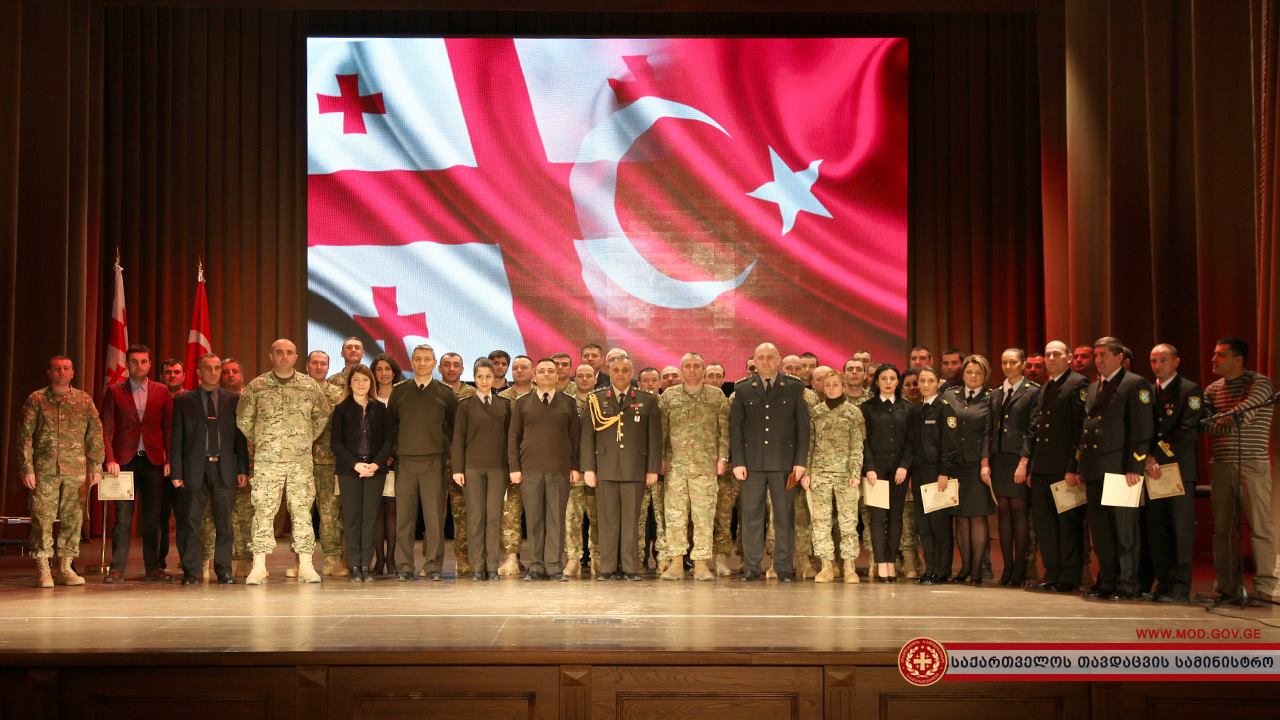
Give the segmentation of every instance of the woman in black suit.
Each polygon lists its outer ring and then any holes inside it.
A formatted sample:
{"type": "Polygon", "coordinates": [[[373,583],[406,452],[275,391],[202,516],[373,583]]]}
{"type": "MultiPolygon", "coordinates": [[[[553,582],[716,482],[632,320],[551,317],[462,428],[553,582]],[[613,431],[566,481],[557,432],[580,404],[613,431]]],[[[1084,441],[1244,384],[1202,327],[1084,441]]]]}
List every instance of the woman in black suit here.
{"type": "Polygon", "coordinates": [[[943,434],[943,455],[955,459],[942,472],[959,480],[959,505],[956,509],[955,532],[962,563],[961,571],[952,581],[958,583],[969,582],[977,587],[982,581],[982,559],[989,543],[988,516],[996,511],[988,460],[988,432],[990,411],[990,393],[986,386],[990,371],[989,361],[979,355],[970,355],[961,367],[963,385],[950,387],[942,397],[955,412],[956,426],[943,434]]]}
{"type": "Polygon", "coordinates": [[[472,581],[500,580],[498,569],[501,562],[501,522],[505,492],[508,482],[507,440],[513,404],[493,394],[493,384],[497,376],[492,361],[483,358],[476,361],[472,370],[477,392],[458,403],[451,447],[452,480],[463,489],[467,510],[468,558],[473,570],[472,581]]]}
{"type": "Polygon", "coordinates": [[[871,524],[872,545],[874,560],[877,565],[877,577],[883,582],[896,582],[895,557],[901,538],[903,513],[908,486],[906,480],[911,464],[911,453],[907,442],[908,418],[911,405],[901,397],[900,374],[895,366],[887,364],[879,367],[872,378],[873,396],[860,406],[866,421],[866,438],[864,444],[864,465],[867,482],[872,487],[878,482],[890,482],[890,508],[886,509],[868,506],[871,524]]]}
{"type": "Polygon", "coordinates": [[[1008,348],[1001,354],[1001,369],[1006,378],[1005,382],[993,391],[989,449],[992,485],[997,498],[997,519],[1004,568],[999,582],[1000,586],[1020,588],[1024,585],[1027,567],[1026,557],[1029,540],[1029,489],[1025,467],[1019,472],[1022,449],[1037,403],[1041,387],[1024,376],[1026,352],[1019,348],[1008,348]]]}
{"type": "MultiPolygon", "coordinates": [[[[375,565],[372,572],[377,575],[393,573],[395,569],[394,560],[396,544],[396,507],[394,495],[383,495],[380,507],[377,512],[374,528],[375,565]]],[[[390,394],[394,386],[403,380],[401,370],[395,360],[385,353],[377,355],[370,367],[376,380],[374,397],[385,406],[389,403],[390,394]]],[[[394,457],[388,460],[389,467],[394,465],[394,457]]]]}
{"type": "Polygon", "coordinates": [[[955,419],[955,412],[940,395],[941,383],[939,374],[930,365],[917,370],[921,402],[911,408],[908,437],[913,465],[910,480],[914,496],[918,527],[925,558],[925,571],[915,582],[926,586],[949,582],[953,555],[952,530],[953,508],[942,508],[926,514],[920,486],[937,482],[939,490],[946,490],[949,479],[943,472],[944,457],[942,437],[948,425],[948,418],[955,419]]]}
{"type": "Polygon", "coordinates": [[[386,406],[371,394],[376,382],[372,371],[362,363],[353,368],[348,376],[344,399],[335,407],[331,419],[331,447],[336,459],[336,471],[339,477],[345,546],[351,581],[369,582],[372,578],[370,570],[374,554],[374,526],[386,475],[386,468],[397,434],[393,426],[394,422],[386,406]]]}

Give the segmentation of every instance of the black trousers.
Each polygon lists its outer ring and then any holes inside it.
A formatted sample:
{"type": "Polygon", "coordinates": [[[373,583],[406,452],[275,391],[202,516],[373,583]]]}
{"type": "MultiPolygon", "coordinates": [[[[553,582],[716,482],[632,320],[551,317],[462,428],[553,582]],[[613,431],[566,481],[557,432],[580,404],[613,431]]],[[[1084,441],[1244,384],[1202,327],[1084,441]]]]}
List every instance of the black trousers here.
{"type": "Polygon", "coordinates": [[[352,566],[368,568],[372,566],[374,553],[374,527],[381,502],[381,495],[385,481],[385,474],[378,474],[370,478],[350,477],[340,474],[338,478],[340,490],[344,541],[347,563],[352,566]]]}
{"type": "MultiPolygon", "coordinates": [[[[158,552],[160,569],[167,569],[167,558],[170,548],[169,527],[171,518],[175,520],[175,532],[179,532],[182,524],[182,520],[178,506],[179,489],[172,486],[171,478],[165,476],[163,484],[163,490],[161,498],[159,547],[158,552]]],[[[181,549],[179,549],[179,562],[181,562],[181,549]]]]}
{"type": "Polygon", "coordinates": [[[600,575],[609,575],[620,571],[629,574],[640,573],[640,562],[636,550],[638,543],[637,527],[641,503],[646,487],[644,481],[630,481],[624,482],[599,480],[596,490],[597,516],[599,521],[598,538],[600,554],[598,570],[600,575]]]}
{"type": "Polygon", "coordinates": [[[898,484],[894,482],[893,474],[878,477],[877,482],[890,482],[890,509],[867,507],[871,525],[871,537],[874,562],[885,563],[895,562],[903,528],[903,515],[905,508],[905,501],[909,488],[907,483],[898,484]]]}
{"type": "Polygon", "coordinates": [[[920,485],[936,482],[939,474],[939,467],[925,467],[916,469],[911,480],[912,490],[914,497],[918,531],[925,561],[925,573],[944,578],[950,577],[954,552],[952,527],[954,514],[951,508],[938,509],[931,513],[925,513],[920,485]]]}
{"type": "Polygon", "coordinates": [[[175,514],[178,520],[177,541],[181,568],[185,574],[196,576],[200,575],[203,555],[202,524],[206,508],[212,503],[212,515],[215,531],[214,569],[218,577],[230,577],[232,573],[233,534],[232,517],[235,495],[235,487],[225,485],[217,463],[207,463],[202,481],[195,485],[189,477],[182,488],[177,488],[175,514]]]}
{"type": "Polygon", "coordinates": [[[395,485],[397,522],[395,563],[399,572],[414,572],[414,544],[419,502],[424,518],[424,573],[442,571],[444,540],[444,526],[446,510],[446,489],[441,456],[405,456],[397,458],[395,485]]]}
{"type": "Polygon", "coordinates": [[[163,465],[152,464],[146,456],[140,453],[129,463],[120,469],[134,473],[135,500],[130,501],[114,501],[115,521],[112,532],[112,569],[124,571],[127,564],[131,540],[133,519],[136,506],[139,516],[139,534],[143,550],[144,567],[147,572],[160,569],[160,513],[164,482],[163,465]]]}
{"type": "Polygon", "coordinates": [[[1194,483],[1184,483],[1184,493],[1180,496],[1148,501],[1146,506],[1147,520],[1147,541],[1159,593],[1178,596],[1189,596],[1191,586],[1194,532],[1194,483]]]}
{"type": "Polygon", "coordinates": [[[1067,584],[1074,587],[1079,583],[1083,567],[1082,534],[1086,508],[1078,507],[1064,513],[1058,514],[1050,485],[1064,479],[1059,476],[1032,473],[1031,478],[1031,506],[1041,558],[1045,568],[1043,582],[1053,584],[1067,584]]]}
{"type": "Polygon", "coordinates": [[[472,469],[464,471],[465,484],[462,488],[466,506],[466,524],[468,559],[474,572],[496,572],[502,560],[501,529],[505,490],[509,482],[509,474],[501,469],[472,469]]]}
{"type": "Polygon", "coordinates": [[[772,502],[773,512],[774,543],[773,564],[775,573],[781,576],[794,574],[793,559],[795,542],[794,531],[794,504],[797,488],[786,490],[787,471],[754,471],[748,468],[747,479],[741,482],[740,495],[740,532],[743,544],[744,562],[744,572],[760,573],[766,538],[766,492],[772,502]]]}
{"type": "Polygon", "coordinates": [[[1088,518],[1093,546],[1099,560],[1098,588],[1103,592],[1136,593],[1138,589],[1138,572],[1140,545],[1139,508],[1125,508],[1101,505],[1104,477],[1100,476],[1086,477],[1088,500],[1088,518]]]}

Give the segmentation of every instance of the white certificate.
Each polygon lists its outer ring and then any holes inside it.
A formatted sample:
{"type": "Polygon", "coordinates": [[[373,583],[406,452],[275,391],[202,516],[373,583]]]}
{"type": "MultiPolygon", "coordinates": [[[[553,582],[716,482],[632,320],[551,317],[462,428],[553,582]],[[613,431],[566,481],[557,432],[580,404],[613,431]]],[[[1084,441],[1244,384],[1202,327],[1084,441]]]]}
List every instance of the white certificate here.
{"type": "Polygon", "coordinates": [[[116,475],[104,474],[99,484],[98,495],[100,501],[131,501],[135,499],[134,488],[134,473],[130,471],[121,471],[116,475]]]}
{"type": "Polygon", "coordinates": [[[958,506],[959,502],[958,495],[959,480],[952,479],[948,482],[946,491],[939,490],[937,482],[921,485],[920,489],[924,512],[928,514],[940,509],[958,506]]]}
{"type": "Polygon", "coordinates": [[[1147,493],[1150,499],[1155,500],[1180,496],[1185,493],[1179,467],[1175,462],[1160,466],[1161,474],[1159,478],[1154,478],[1148,474],[1145,478],[1147,493]]]}
{"type": "Polygon", "coordinates": [[[1074,486],[1069,485],[1065,479],[1050,485],[1057,512],[1060,514],[1086,504],[1088,499],[1084,482],[1079,482],[1074,486]]]}
{"type": "Polygon", "coordinates": [[[890,505],[890,496],[889,487],[893,482],[892,477],[888,478],[878,478],[873,486],[864,476],[862,484],[862,495],[867,506],[885,509],[889,509],[890,505]]]}
{"type": "Polygon", "coordinates": [[[1105,473],[1104,478],[1103,492],[1100,505],[1106,506],[1139,508],[1142,497],[1143,483],[1139,482],[1132,486],[1128,485],[1125,474],[1105,473]]]}
{"type": "Polygon", "coordinates": [[[390,471],[386,473],[386,477],[382,494],[382,497],[395,497],[395,471],[390,471]]]}

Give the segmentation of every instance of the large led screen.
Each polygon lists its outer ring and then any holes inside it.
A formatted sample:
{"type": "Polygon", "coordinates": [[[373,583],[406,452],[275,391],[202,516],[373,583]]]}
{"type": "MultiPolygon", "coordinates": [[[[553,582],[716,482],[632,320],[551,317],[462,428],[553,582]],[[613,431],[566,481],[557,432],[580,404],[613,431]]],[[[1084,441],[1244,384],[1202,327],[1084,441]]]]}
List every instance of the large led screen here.
{"type": "Polygon", "coordinates": [[[309,348],[336,352],[345,336],[361,337],[369,354],[385,350],[407,370],[409,350],[421,343],[462,354],[466,364],[496,348],[534,358],[577,350],[588,341],[627,349],[639,367],[673,364],[689,349],[726,364],[731,378],[739,376],[756,343],[772,340],[785,354],[809,351],[837,366],[859,349],[884,359],[903,356],[907,318],[907,42],[901,38],[681,38],[647,39],[310,38],[307,53],[309,348]]]}

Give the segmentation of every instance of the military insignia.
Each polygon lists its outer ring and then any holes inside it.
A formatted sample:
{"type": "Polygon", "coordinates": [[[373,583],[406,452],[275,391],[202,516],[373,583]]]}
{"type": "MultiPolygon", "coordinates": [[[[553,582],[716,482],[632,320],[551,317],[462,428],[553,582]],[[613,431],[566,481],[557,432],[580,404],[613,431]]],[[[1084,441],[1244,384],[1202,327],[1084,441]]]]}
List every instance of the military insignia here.
{"type": "Polygon", "coordinates": [[[947,424],[949,428],[953,429],[957,428],[958,424],[956,416],[948,416],[947,419],[947,424]]]}
{"type": "Polygon", "coordinates": [[[1138,398],[1141,403],[1145,405],[1150,404],[1151,400],[1151,393],[1149,389],[1144,388],[1139,390],[1138,394],[1138,398]]]}
{"type": "Polygon", "coordinates": [[[1079,392],[1079,396],[1081,401],[1085,401],[1087,398],[1087,388],[1082,387],[1079,392]]]}
{"type": "Polygon", "coordinates": [[[1190,409],[1194,411],[1199,411],[1201,408],[1201,397],[1197,396],[1190,396],[1187,401],[1190,409]]]}
{"type": "Polygon", "coordinates": [[[1134,459],[1139,462],[1143,462],[1147,456],[1146,454],[1139,454],[1136,450],[1133,454],[1134,459]]]}
{"type": "Polygon", "coordinates": [[[752,381],[751,384],[752,387],[757,387],[758,385],[759,384],[755,381],[752,381]]]}

